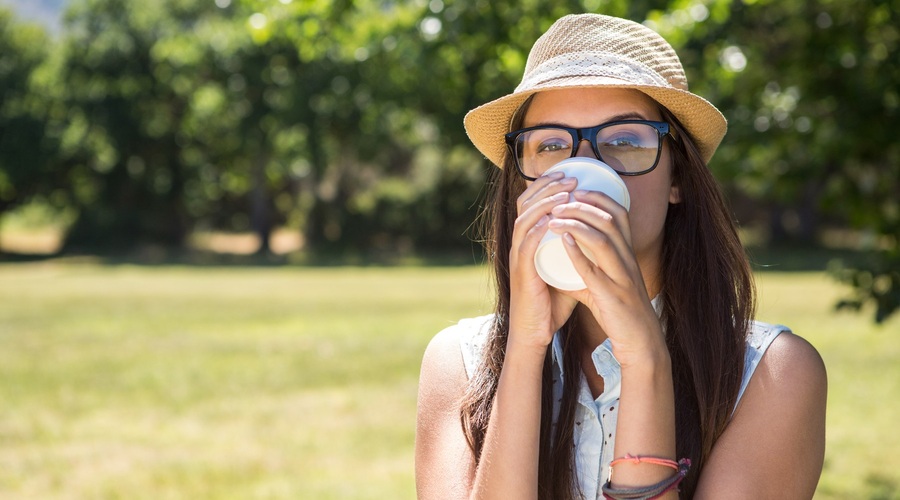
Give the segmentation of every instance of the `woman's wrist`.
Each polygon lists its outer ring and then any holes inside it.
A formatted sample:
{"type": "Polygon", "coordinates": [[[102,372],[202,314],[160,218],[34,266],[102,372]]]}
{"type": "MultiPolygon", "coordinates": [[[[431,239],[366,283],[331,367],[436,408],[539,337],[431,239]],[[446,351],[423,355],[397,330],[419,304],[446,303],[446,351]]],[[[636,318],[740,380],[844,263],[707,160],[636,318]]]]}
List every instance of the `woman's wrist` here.
{"type": "Polygon", "coordinates": [[[513,328],[511,327],[507,341],[505,356],[506,360],[514,359],[526,362],[536,361],[542,364],[549,344],[537,340],[527,339],[518,339],[519,335],[515,334],[513,328]]]}
{"type": "Polygon", "coordinates": [[[513,310],[510,315],[509,326],[506,349],[508,356],[511,349],[530,354],[542,357],[545,352],[548,345],[552,342],[553,334],[553,329],[549,326],[549,318],[534,317],[518,314],[513,310]]]}
{"type": "Polygon", "coordinates": [[[617,355],[621,368],[623,374],[642,375],[653,377],[659,374],[671,374],[671,356],[663,343],[662,348],[658,347],[643,349],[637,352],[629,352],[621,361],[617,355]]]}
{"type": "Polygon", "coordinates": [[[655,372],[659,367],[670,371],[671,363],[671,358],[660,326],[654,325],[641,336],[633,336],[628,342],[612,340],[614,354],[622,369],[623,373],[627,371],[642,372],[655,372]]]}

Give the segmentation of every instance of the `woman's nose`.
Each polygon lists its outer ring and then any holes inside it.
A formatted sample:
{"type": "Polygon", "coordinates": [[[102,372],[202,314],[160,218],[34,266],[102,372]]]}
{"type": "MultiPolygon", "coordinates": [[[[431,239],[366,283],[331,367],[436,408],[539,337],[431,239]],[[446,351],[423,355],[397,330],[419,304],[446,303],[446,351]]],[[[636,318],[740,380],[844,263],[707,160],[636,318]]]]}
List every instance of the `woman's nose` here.
{"type": "Polygon", "coordinates": [[[590,143],[587,139],[582,139],[580,142],[576,151],[576,157],[591,157],[599,160],[594,152],[590,143]]]}

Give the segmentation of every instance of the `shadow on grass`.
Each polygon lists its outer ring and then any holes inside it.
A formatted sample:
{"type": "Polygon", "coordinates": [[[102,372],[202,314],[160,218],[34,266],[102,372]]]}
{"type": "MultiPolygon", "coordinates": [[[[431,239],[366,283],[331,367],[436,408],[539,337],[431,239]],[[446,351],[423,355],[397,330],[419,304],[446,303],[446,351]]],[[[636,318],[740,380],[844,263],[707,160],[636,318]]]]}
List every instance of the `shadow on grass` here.
{"type": "Polygon", "coordinates": [[[854,250],[796,246],[791,247],[783,246],[772,246],[770,247],[750,247],[746,249],[753,270],[757,272],[800,272],[827,271],[834,262],[839,261],[848,266],[864,263],[871,257],[868,253],[854,250]]]}
{"type": "Polygon", "coordinates": [[[895,500],[900,499],[900,485],[898,485],[897,480],[880,475],[871,475],[866,478],[866,484],[869,490],[868,500],[895,500]]]}
{"type": "MultiPolygon", "coordinates": [[[[446,267],[479,265],[487,263],[482,250],[474,246],[468,252],[464,250],[395,254],[390,252],[349,251],[299,252],[285,254],[263,253],[250,254],[226,253],[194,249],[183,249],[148,246],[131,251],[87,254],[75,253],[36,254],[0,253],[0,263],[17,263],[51,261],[73,263],[81,262],[108,265],[164,266],[177,265],[204,267],[276,267],[280,266],[327,267],[353,266],[360,267],[422,267],[435,266],[446,267]]],[[[857,251],[819,247],[748,247],[747,251],[753,270],[757,272],[794,272],[827,271],[830,264],[839,260],[846,265],[861,264],[869,258],[869,254],[857,251]]]]}
{"type": "Polygon", "coordinates": [[[447,267],[479,265],[486,262],[480,250],[436,252],[424,254],[393,254],[382,252],[325,252],[317,253],[299,252],[287,254],[261,253],[249,254],[225,253],[192,249],[177,249],[161,247],[143,247],[137,250],[126,252],[92,253],[93,254],[60,252],[50,254],[0,253],[0,263],[31,263],[40,262],[85,263],[105,265],[168,266],[223,267],[278,267],[287,266],[310,267],[340,267],[344,266],[365,267],[447,267]]]}

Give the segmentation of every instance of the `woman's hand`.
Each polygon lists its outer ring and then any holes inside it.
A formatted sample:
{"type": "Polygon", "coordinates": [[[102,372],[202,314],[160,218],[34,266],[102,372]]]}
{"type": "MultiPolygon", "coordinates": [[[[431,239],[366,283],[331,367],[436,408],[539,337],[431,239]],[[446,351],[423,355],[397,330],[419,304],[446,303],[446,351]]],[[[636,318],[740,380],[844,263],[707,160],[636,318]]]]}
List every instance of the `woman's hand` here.
{"type": "Polygon", "coordinates": [[[531,183],[517,199],[517,217],[513,231],[510,255],[510,331],[508,343],[539,351],[543,355],[544,350],[551,340],[553,333],[561,327],[571,314],[576,304],[576,300],[547,285],[537,273],[534,264],[534,256],[541,240],[548,229],[551,218],[550,213],[554,208],[569,202],[571,192],[576,188],[577,180],[571,177],[564,177],[562,173],[555,173],[540,178],[531,183]]]}
{"type": "Polygon", "coordinates": [[[564,293],[586,305],[611,341],[617,359],[623,367],[656,359],[667,351],[658,317],[651,304],[639,264],[632,245],[631,230],[627,210],[605,194],[586,191],[574,191],[575,202],[555,205],[551,212],[554,218],[547,224],[551,230],[562,234],[567,253],[587,286],[584,290],[564,293]],[[594,263],[585,255],[586,251],[593,256],[594,263]]]}

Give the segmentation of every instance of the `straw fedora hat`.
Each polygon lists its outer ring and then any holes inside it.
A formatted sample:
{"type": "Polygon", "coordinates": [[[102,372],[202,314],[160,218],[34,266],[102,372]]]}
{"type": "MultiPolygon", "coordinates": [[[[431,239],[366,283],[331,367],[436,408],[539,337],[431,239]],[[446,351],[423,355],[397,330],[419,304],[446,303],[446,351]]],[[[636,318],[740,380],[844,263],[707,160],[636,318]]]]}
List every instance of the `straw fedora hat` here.
{"type": "Polygon", "coordinates": [[[510,131],[512,116],[529,96],[544,90],[592,87],[631,88],[641,91],[669,110],[683,125],[697,146],[705,162],[709,161],[726,132],[727,126],[724,116],[708,101],[690,92],[680,60],[672,47],[658,34],[645,26],[628,20],[596,14],[581,14],[561,17],[536,41],[528,57],[522,80],[514,92],[473,109],[464,118],[465,129],[472,142],[495,165],[502,167],[507,150],[503,135],[510,131]]]}

